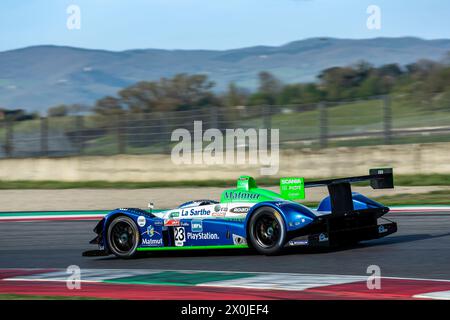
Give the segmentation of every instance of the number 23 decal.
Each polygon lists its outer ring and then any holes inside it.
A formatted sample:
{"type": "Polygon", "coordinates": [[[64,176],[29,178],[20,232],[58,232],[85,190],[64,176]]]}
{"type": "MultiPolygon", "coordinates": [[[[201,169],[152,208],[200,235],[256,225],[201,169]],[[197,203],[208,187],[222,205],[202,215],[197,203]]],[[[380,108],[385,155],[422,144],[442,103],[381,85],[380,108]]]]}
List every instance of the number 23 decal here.
{"type": "Polygon", "coordinates": [[[185,235],[185,231],[184,227],[175,227],[174,230],[174,234],[175,246],[183,246],[184,243],[186,238],[185,235]]]}

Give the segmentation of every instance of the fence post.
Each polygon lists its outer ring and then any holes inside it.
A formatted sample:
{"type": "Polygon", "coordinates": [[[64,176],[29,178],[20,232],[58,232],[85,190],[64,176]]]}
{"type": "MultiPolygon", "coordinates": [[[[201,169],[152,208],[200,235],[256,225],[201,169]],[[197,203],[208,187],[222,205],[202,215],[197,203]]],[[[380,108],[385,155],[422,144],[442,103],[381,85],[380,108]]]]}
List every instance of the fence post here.
{"type": "Polygon", "coordinates": [[[83,116],[79,115],[78,114],[75,118],[75,125],[77,138],[76,139],[76,145],[78,150],[78,154],[83,154],[84,148],[84,141],[83,132],[84,124],[84,120],[83,116]]]}
{"type": "Polygon", "coordinates": [[[263,118],[264,128],[268,129],[271,128],[271,106],[269,105],[264,105],[263,108],[263,118]]]}
{"type": "Polygon", "coordinates": [[[167,118],[167,113],[165,113],[161,112],[156,115],[161,119],[160,125],[161,124],[160,130],[161,134],[159,136],[158,143],[162,142],[164,146],[164,151],[168,154],[172,153],[171,152],[170,137],[170,127],[169,122],[167,118]]]}
{"type": "Polygon", "coordinates": [[[40,120],[40,142],[41,156],[47,157],[48,155],[48,118],[46,117],[41,117],[40,120]]]}
{"type": "Polygon", "coordinates": [[[385,95],[383,98],[383,114],[384,134],[384,140],[385,144],[391,144],[392,140],[392,116],[391,103],[389,95],[385,95]]]}
{"type": "Polygon", "coordinates": [[[210,123],[209,128],[213,128],[219,129],[221,128],[218,128],[218,110],[217,106],[211,106],[210,109],[210,123]]]}
{"type": "Polygon", "coordinates": [[[328,145],[328,117],[326,105],[323,101],[318,104],[319,114],[319,127],[320,131],[319,135],[320,143],[320,148],[326,148],[328,145]]]}
{"type": "Polygon", "coordinates": [[[6,158],[7,157],[11,157],[12,156],[14,147],[13,142],[14,138],[13,127],[13,120],[7,119],[5,119],[5,131],[6,129],[5,138],[4,150],[6,158]]]}
{"type": "Polygon", "coordinates": [[[124,114],[122,115],[117,115],[116,118],[116,128],[117,140],[118,154],[124,154],[126,151],[126,136],[125,138],[126,132],[125,128],[126,122],[126,115],[124,114]]]}

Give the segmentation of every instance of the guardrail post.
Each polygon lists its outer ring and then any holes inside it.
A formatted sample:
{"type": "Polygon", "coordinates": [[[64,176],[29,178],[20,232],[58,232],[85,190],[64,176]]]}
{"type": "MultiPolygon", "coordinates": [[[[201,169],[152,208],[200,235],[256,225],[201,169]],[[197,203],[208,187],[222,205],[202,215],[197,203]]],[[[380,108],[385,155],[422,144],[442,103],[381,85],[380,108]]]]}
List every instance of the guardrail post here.
{"type": "Polygon", "coordinates": [[[383,98],[383,114],[384,134],[384,143],[387,144],[391,144],[392,140],[392,116],[391,101],[389,95],[385,95],[383,98]]]}
{"type": "Polygon", "coordinates": [[[321,136],[319,138],[320,142],[320,148],[326,148],[328,145],[328,117],[326,105],[323,101],[318,104],[319,114],[319,123],[320,131],[319,135],[321,136]]]}

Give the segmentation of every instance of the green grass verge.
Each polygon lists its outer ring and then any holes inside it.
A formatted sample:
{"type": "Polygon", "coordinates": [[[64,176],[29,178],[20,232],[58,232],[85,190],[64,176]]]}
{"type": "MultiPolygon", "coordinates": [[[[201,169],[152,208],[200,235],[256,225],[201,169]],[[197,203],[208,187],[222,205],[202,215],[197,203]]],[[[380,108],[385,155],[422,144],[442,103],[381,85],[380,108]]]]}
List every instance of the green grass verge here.
{"type": "Polygon", "coordinates": [[[32,295],[10,294],[0,294],[0,300],[97,300],[101,299],[103,300],[104,298],[87,297],[73,296],[56,296],[36,295],[32,295]]]}
{"type": "MultiPolygon", "coordinates": [[[[0,189],[58,189],[89,188],[98,189],[102,188],[119,189],[158,188],[165,187],[218,187],[223,188],[236,186],[236,179],[232,180],[204,180],[196,181],[192,180],[184,181],[165,181],[143,182],[126,182],[90,181],[74,182],[52,181],[0,181],[0,189]]],[[[428,175],[395,175],[395,186],[450,186],[450,174],[432,174],[428,175]]],[[[258,185],[263,186],[274,186],[279,184],[279,178],[256,178],[258,185]]],[[[321,178],[306,178],[306,181],[319,180],[321,178]]],[[[360,183],[356,185],[368,185],[368,183],[360,183]]]]}

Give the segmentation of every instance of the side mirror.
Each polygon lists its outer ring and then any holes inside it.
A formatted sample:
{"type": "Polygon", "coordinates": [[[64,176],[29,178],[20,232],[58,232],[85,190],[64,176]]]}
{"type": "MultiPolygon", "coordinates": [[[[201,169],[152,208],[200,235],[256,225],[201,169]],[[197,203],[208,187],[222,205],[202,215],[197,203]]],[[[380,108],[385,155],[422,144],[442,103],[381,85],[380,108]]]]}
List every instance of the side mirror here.
{"type": "Polygon", "coordinates": [[[154,207],[154,203],[153,202],[149,202],[148,204],[148,208],[151,210],[149,210],[151,213],[154,207]]]}

